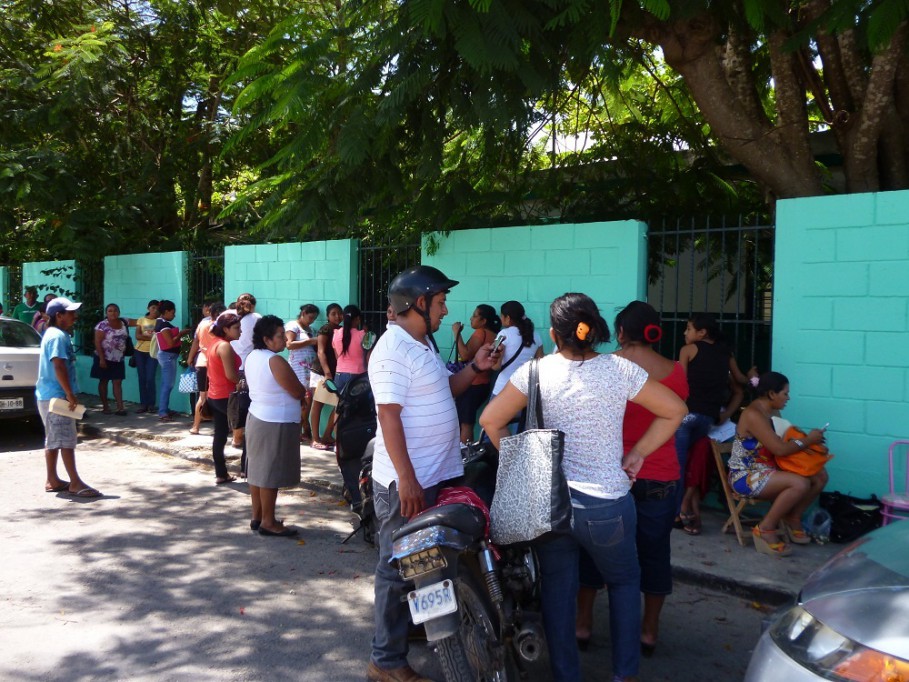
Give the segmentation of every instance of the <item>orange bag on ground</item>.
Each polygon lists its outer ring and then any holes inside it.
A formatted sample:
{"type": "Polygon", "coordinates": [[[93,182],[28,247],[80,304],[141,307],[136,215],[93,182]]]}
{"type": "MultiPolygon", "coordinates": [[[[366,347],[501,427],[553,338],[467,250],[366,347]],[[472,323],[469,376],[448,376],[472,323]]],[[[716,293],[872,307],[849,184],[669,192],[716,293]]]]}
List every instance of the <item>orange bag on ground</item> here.
{"type": "MultiPolygon", "coordinates": [[[[803,450],[792,455],[775,458],[776,466],[781,470],[807,477],[817,474],[833,456],[829,452],[827,447],[821,444],[814,444],[808,446],[803,450]]],[[[786,431],[783,437],[784,441],[788,442],[795,439],[804,439],[807,435],[796,427],[790,426],[786,431]]]]}

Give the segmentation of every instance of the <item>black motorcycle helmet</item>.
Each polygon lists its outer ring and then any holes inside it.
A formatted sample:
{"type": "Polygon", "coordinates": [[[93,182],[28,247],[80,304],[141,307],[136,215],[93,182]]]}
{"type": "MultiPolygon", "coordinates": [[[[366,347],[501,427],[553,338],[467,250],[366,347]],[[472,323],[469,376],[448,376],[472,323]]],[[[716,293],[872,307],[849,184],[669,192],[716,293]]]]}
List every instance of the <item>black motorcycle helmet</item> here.
{"type": "Polygon", "coordinates": [[[434,295],[442,292],[446,292],[460,282],[450,279],[439,270],[433,267],[420,265],[406,270],[398,274],[389,285],[388,294],[389,301],[396,314],[402,314],[412,308],[425,317],[429,312],[414,307],[418,296],[426,296],[428,300],[434,295]]]}

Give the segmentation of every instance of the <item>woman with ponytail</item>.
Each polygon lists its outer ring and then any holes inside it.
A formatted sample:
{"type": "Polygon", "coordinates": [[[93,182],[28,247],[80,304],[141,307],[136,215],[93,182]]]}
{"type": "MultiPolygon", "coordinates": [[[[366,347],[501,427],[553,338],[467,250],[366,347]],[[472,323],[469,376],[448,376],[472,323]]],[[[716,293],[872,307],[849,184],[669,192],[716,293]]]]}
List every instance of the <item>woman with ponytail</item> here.
{"type": "MultiPolygon", "coordinates": [[[[550,304],[551,337],[558,350],[537,362],[544,428],[561,430],[564,434],[563,471],[569,487],[573,513],[571,534],[560,535],[535,544],[541,568],[542,609],[553,677],[557,680],[577,680],[582,678],[574,628],[579,577],[579,550],[584,547],[608,585],[614,680],[635,680],[639,669],[641,625],[640,575],[636,547],[636,512],[631,490],[647,456],[672,437],[686,411],[684,402],[670,389],[650,377],[642,367],[618,355],[597,353],[596,348],[610,339],[609,329],[592,299],[582,293],[566,293],[550,304]],[[623,448],[623,422],[628,400],[653,414],[652,422],[630,448],[623,448]]],[[[528,363],[516,369],[502,390],[486,408],[479,420],[497,449],[512,417],[527,406],[532,366],[528,363]]]]}
{"type": "Polygon", "coordinates": [[[350,304],[343,309],[343,319],[341,328],[335,330],[332,339],[332,347],[337,358],[337,363],[334,381],[339,392],[353,378],[367,371],[367,352],[363,346],[365,331],[360,328],[362,313],[356,305],[350,304]]]}
{"type": "MultiPolygon", "coordinates": [[[[647,457],[631,488],[631,494],[635,501],[637,527],[636,546],[641,575],[641,591],[644,595],[644,607],[641,626],[640,643],[642,653],[647,657],[653,653],[657,641],[660,613],[666,596],[672,592],[670,539],[675,513],[675,492],[680,483],[680,471],[674,438],[670,437],[647,457]]],[[[647,371],[649,378],[669,388],[683,401],[688,397],[688,383],[681,365],[658,354],[652,347],[663,337],[659,313],[650,305],[641,301],[633,301],[618,314],[615,321],[615,332],[620,348],[614,355],[630,361],[647,371]]],[[[605,585],[589,554],[582,550],[580,561],[580,584],[576,625],[576,635],[579,646],[585,648],[590,640],[596,591],[605,585]]],[[[655,419],[655,414],[632,402],[627,402],[622,432],[624,454],[630,452],[655,419]]]]}
{"type": "Polygon", "coordinates": [[[499,365],[495,368],[499,373],[492,391],[492,396],[498,395],[502,390],[515,370],[531,359],[542,357],[542,343],[540,337],[534,330],[534,322],[527,317],[523,304],[513,300],[504,303],[500,309],[500,318],[502,330],[499,336],[503,337],[499,365]]]}

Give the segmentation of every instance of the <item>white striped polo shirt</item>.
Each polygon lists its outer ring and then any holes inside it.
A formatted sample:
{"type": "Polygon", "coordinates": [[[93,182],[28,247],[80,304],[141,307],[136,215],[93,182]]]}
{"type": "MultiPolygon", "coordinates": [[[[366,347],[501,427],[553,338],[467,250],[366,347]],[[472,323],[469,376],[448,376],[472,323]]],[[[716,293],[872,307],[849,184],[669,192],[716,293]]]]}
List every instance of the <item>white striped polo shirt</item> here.
{"type": "MultiPolygon", "coordinates": [[[[402,406],[401,416],[409,456],[419,483],[424,488],[464,474],[459,447],[459,427],[456,408],[449,382],[450,373],[439,355],[430,347],[419,342],[401,327],[392,324],[375,345],[370,358],[368,370],[370,382],[377,405],[394,404],[402,406]]],[[[378,429],[373,464],[373,479],[387,488],[398,477],[387,451],[380,422],[378,429]]]]}

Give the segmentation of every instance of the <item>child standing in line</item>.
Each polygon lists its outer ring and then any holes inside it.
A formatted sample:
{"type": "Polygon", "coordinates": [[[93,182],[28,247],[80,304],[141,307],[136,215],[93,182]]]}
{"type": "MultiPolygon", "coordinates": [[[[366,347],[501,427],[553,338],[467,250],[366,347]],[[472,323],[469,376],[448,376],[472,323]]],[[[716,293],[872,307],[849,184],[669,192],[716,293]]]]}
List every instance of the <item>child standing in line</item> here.
{"type": "MultiPolygon", "coordinates": [[[[730,349],[724,341],[715,317],[708,313],[697,313],[692,315],[688,321],[684,334],[686,344],[680,351],[679,362],[688,376],[689,396],[686,402],[689,412],[676,432],[675,441],[683,482],[688,466],[688,457],[692,444],[707,435],[712,426],[726,421],[737,411],[742,401],[743,393],[739,386],[747,383],[748,379],[740,370],[730,349]]],[[[700,534],[699,491],[697,486],[679,486],[677,493],[678,522],[688,534],[695,535],[700,534]]],[[[754,367],[749,373],[757,371],[754,367]]]]}

